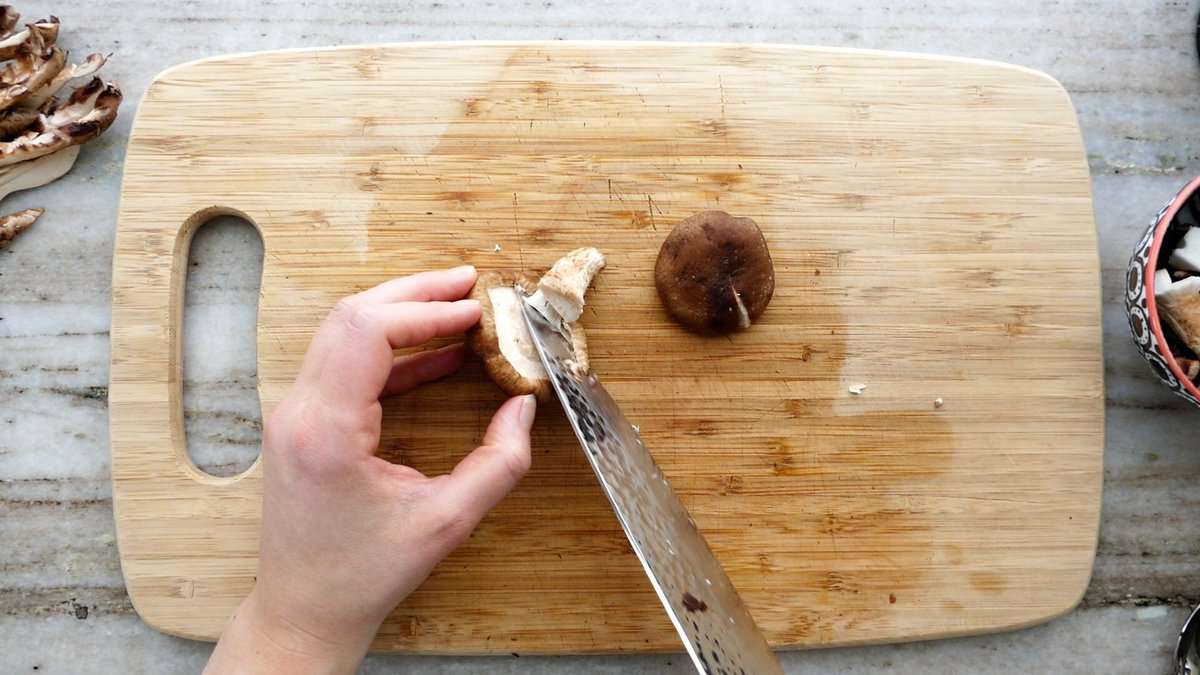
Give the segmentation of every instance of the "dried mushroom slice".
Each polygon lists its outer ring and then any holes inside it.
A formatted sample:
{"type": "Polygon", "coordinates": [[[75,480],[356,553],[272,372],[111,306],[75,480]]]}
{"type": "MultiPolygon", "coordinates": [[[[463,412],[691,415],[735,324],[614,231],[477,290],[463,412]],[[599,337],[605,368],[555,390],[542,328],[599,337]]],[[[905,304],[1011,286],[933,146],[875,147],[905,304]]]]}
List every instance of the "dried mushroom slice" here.
{"type": "Polygon", "coordinates": [[[45,210],[40,208],[31,208],[0,217],[0,247],[6,246],[11,240],[34,223],[45,210]]]}
{"type": "Polygon", "coordinates": [[[120,90],[113,83],[104,83],[96,77],[86,85],[77,89],[65,103],[51,112],[40,117],[30,131],[10,141],[0,143],[0,167],[47,155],[67,147],[84,143],[94,138],[108,128],[115,119],[122,97],[120,90]]]}

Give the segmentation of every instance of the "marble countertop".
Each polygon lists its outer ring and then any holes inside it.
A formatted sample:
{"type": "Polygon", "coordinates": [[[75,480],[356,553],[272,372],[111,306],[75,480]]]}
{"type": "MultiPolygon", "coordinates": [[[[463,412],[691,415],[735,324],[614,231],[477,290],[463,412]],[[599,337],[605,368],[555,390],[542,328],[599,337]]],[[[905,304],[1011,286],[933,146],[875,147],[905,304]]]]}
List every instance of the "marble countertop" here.
{"type": "MultiPolygon", "coordinates": [[[[1102,265],[1107,416],[1103,518],[1094,576],[1080,608],[1063,618],[1031,629],[989,636],[913,644],[785,653],[786,670],[797,673],[1168,673],[1175,633],[1200,594],[1200,455],[1193,437],[1200,415],[1155,381],[1131,345],[1121,305],[1122,276],[1129,252],[1156,210],[1189,178],[1200,173],[1200,68],[1196,56],[1196,3],[1184,0],[1132,3],[1120,0],[958,2],[954,0],[892,3],[833,0],[798,3],[719,1],[586,3],[346,0],[182,1],[76,1],[19,5],[26,16],[56,13],[65,24],[63,42],[77,55],[96,50],[114,54],[105,76],[119,81],[127,95],[120,119],[105,136],[85,148],[73,172],[53,186],[11,196],[3,211],[45,205],[47,215],[0,254],[0,655],[2,672],[199,672],[211,646],[160,635],[139,622],[123,588],[112,522],[106,406],[111,252],[124,148],[139,99],[156,72],[176,63],[227,52],[372,42],[465,39],[612,39],[771,42],[921,51],[1009,61],[1049,72],[1069,90],[1083,127],[1091,170],[1102,265]]],[[[189,285],[188,354],[187,424],[194,458],[215,473],[235,473],[256,455],[261,424],[253,384],[254,364],[229,346],[248,343],[253,329],[256,278],[215,264],[251,269],[261,250],[245,229],[228,222],[204,229],[195,243],[189,285]]],[[[617,657],[481,658],[370,656],[363,672],[494,673],[687,673],[690,667],[677,655],[617,657]]]]}

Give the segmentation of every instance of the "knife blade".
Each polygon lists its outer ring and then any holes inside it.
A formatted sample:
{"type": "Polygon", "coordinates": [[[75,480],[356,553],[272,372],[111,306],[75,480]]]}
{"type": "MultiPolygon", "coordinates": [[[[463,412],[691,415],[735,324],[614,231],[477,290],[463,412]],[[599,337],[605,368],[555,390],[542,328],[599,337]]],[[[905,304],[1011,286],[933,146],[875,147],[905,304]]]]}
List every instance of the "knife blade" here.
{"type": "Polygon", "coordinates": [[[717,558],[642,441],[639,430],[629,422],[594,373],[578,372],[569,340],[518,290],[529,333],[570,423],[630,543],[698,672],[707,674],[782,675],[782,668],[717,558]]]}

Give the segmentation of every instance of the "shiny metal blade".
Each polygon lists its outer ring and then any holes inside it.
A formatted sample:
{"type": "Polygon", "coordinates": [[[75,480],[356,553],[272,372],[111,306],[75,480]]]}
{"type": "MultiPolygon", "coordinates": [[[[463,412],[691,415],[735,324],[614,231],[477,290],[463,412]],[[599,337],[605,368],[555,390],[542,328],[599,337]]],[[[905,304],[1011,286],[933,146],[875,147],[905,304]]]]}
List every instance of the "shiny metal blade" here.
{"type": "Polygon", "coordinates": [[[710,547],[642,442],[638,429],[627,420],[593,373],[575,373],[571,345],[539,311],[523,301],[524,314],[531,336],[568,418],[632,546],[699,673],[750,675],[782,675],[781,666],[710,547]]]}

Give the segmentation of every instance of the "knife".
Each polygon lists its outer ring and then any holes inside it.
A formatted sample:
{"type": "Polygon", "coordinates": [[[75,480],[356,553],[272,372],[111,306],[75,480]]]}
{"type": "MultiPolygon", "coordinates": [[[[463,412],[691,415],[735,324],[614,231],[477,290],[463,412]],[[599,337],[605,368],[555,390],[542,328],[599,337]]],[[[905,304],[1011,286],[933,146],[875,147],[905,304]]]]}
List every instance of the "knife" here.
{"type": "Polygon", "coordinates": [[[782,675],[782,668],[724,570],[640,438],[640,432],[627,419],[593,373],[576,372],[573,348],[554,323],[547,319],[517,287],[529,333],[571,425],[631,545],[698,672],[716,675],[782,675]]]}

